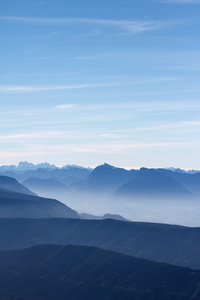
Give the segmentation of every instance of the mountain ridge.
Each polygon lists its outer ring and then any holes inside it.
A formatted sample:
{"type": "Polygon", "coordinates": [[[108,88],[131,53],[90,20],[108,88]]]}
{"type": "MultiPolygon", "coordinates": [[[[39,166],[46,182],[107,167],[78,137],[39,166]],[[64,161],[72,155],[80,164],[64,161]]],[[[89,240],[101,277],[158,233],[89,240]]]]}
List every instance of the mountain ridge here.
{"type": "Polygon", "coordinates": [[[163,262],[200,270],[200,227],[195,228],[176,225],[172,225],[140,222],[127,222],[110,219],[100,220],[88,220],[63,218],[37,219],[4,219],[0,219],[0,250],[11,249],[19,249],[41,244],[56,244],[65,245],[70,244],[92,246],[114,251],[124,254],[159,262],[163,262]]]}
{"type": "Polygon", "coordinates": [[[0,187],[0,218],[18,218],[22,217],[27,218],[27,217],[32,218],[67,217],[74,218],[80,218],[78,213],[59,201],[54,199],[45,198],[30,194],[26,194],[9,190],[0,187]]]}
{"type": "Polygon", "coordinates": [[[155,299],[166,300],[186,300],[190,299],[197,300],[200,295],[200,291],[198,287],[200,280],[200,271],[196,271],[160,263],[151,262],[145,260],[127,256],[111,251],[99,249],[94,247],[78,246],[71,245],[67,246],[51,245],[43,245],[22,250],[10,251],[0,251],[0,262],[1,266],[0,275],[0,299],[9,300],[19,299],[23,300],[30,299],[44,300],[67,299],[75,300],[82,299],[114,300],[130,299],[151,300],[155,299]]]}
{"type": "Polygon", "coordinates": [[[5,176],[1,176],[0,174],[0,188],[1,188],[15,192],[29,195],[36,196],[38,196],[30,190],[28,188],[21,184],[15,179],[11,177],[5,176]]]}

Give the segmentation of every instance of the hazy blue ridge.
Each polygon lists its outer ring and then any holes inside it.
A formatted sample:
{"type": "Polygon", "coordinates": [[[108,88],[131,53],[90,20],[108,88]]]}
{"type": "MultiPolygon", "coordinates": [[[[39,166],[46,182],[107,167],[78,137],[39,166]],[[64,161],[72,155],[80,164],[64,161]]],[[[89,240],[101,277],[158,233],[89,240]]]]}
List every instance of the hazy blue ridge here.
{"type": "Polygon", "coordinates": [[[164,262],[180,266],[184,266],[200,270],[200,228],[194,228],[172,225],[136,222],[126,222],[109,219],[101,220],[88,220],[60,218],[42,219],[5,219],[0,218],[0,249],[20,249],[32,246],[38,244],[56,244],[65,245],[69,244],[80,245],[88,245],[110,250],[137,257],[144,258],[154,261],[164,262]]]}
{"type": "Polygon", "coordinates": [[[64,204],[54,199],[43,198],[41,197],[25,194],[20,193],[0,188],[0,218],[41,218],[58,217],[75,218],[79,218],[78,213],[70,208],[64,204]]]}
{"type": "Polygon", "coordinates": [[[0,176],[0,188],[6,189],[14,192],[21,193],[29,195],[37,195],[31,191],[26,187],[18,182],[16,179],[6,176],[0,176]]]}

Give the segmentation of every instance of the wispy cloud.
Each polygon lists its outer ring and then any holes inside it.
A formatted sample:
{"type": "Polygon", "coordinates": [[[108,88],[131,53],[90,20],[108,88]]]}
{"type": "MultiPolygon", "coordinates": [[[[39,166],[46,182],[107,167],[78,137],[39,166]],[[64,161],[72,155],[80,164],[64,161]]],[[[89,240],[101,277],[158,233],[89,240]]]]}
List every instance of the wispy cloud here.
{"type": "Polygon", "coordinates": [[[96,83],[81,84],[67,85],[57,85],[43,86],[39,85],[37,86],[17,85],[1,85],[0,88],[0,93],[31,93],[35,92],[52,91],[61,90],[80,89],[93,88],[104,87],[125,86],[140,84],[147,83],[154,83],[162,81],[173,81],[180,80],[180,78],[172,77],[163,77],[159,78],[156,78],[144,79],[126,82],[120,82],[100,83],[102,84],[96,83]]]}
{"type": "Polygon", "coordinates": [[[200,121],[182,121],[184,122],[179,122],[171,124],[162,124],[155,126],[141,127],[137,127],[125,129],[118,129],[111,131],[112,132],[101,136],[116,137],[117,137],[117,134],[123,134],[127,133],[129,134],[134,132],[149,131],[162,131],[162,132],[170,130],[178,129],[178,128],[186,130],[187,129],[191,130],[192,131],[197,129],[199,132],[200,128],[200,121]]]}
{"type": "Polygon", "coordinates": [[[6,159],[11,160],[9,159],[17,158],[21,159],[21,157],[29,157],[31,159],[36,155],[45,155],[48,153],[45,151],[19,151],[13,150],[15,151],[1,151],[0,154],[1,159],[6,160],[6,159]]]}
{"type": "MultiPolygon", "coordinates": [[[[175,102],[161,101],[163,102],[157,101],[153,101],[149,102],[143,102],[139,103],[133,102],[122,102],[116,103],[110,102],[112,103],[90,104],[83,104],[85,105],[77,104],[68,104],[58,105],[54,107],[54,108],[62,110],[73,108],[78,111],[94,111],[107,110],[105,111],[112,110],[118,110],[121,112],[124,110],[130,111],[141,112],[169,111],[192,110],[200,110],[200,104],[198,103],[185,103],[181,102],[179,103],[175,102]]],[[[190,122],[184,122],[187,123],[192,123],[190,122]]]]}
{"type": "Polygon", "coordinates": [[[171,3],[180,4],[200,4],[200,0],[161,0],[161,2],[171,3]]]}
{"type": "MultiPolygon", "coordinates": [[[[108,153],[112,154],[117,153],[124,153],[124,151],[136,149],[144,149],[161,147],[170,147],[175,146],[180,147],[184,146],[187,147],[200,146],[200,142],[190,142],[190,143],[183,141],[169,141],[163,142],[131,143],[121,142],[115,143],[114,144],[112,140],[112,143],[85,143],[87,142],[77,144],[71,143],[67,145],[56,145],[50,144],[48,145],[40,143],[38,144],[34,144],[34,150],[37,154],[37,152],[48,153],[46,154],[51,153],[57,154],[74,152],[79,153],[108,153]]],[[[33,149],[32,145],[29,145],[30,148],[33,149]]]]}
{"type": "Polygon", "coordinates": [[[48,26],[54,25],[52,26],[59,25],[76,25],[80,26],[87,25],[103,28],[112,28],[130,33],[131,34],[139,33],[152,30],[158,29],[162,27],[167,24],[162,22],[151,20],[153,21],[143,21],[117,20],[103,19],[81,18],[38,18],[24,17],[6,16],[2,16],[1,15],[0,20],[10,22],[26,23],[36,25],[44,25],[48,26]]]}
{"type": "Polygon", "coordinates": [[[77,104],[63,104],[65,105],[60,105],[56,106],[57,109],[61,109],[70,110],[76,108],[77,104]]]}
{"type": "Polygon", "coordinates": [[[102,53],[104,54],[100,53],[102,54],[89,55],[85,56],[81,56],[73,57],[73,59],[78,60],[96,60],[104,58],[110,58],[108,59],[118,56],[120,56],[113,53],[102,53]]]}
{"type": "Polygon", "coordinates": [[[8,85],[10,86],[4,85],[5,86],[0,86],[0,92],[3,93],[24,93],[48,91],[59,90],[78,89],[82,89],[92,87],[95,85],[87,84],[82,84],[80,85],[73,85],[55,86],[28,86],[20,85],[14,86],[8,85]]]}
{"type": "Polygon", "coordinates": [[[6,135],[0,136],[0,140],[3,141],[9,140],[13,141],[20,140],[31,139],[44,138],[55,137],[62,136],[63,134],[63,132],[57,131],[44,131],[46,132],[30,133],[16,134],[10,135],[6,135]]]}
{"type": "Polygon", "coordinates": [[[106,133],[99,135],[103,138],[113,139],[117,139],[119,137],[115,134],[111,133],[106,133]]]}
{"type": "Polygon", "coordinates": [[[33,142],[33,141],[37,143],[38,142],[49,141],[51,144],[51,141],[59,140],[62,142],[68,140],[68,139],[73,140],[77,138],[81,139],[90,138],[94,138],[97,136],[94,134],[89,134],[81,132],[75,130],[71,131],[55,130],[45,130],[47,131],[37,132],[23,133],[8,135],[0,135],[0,141],[5,142],[11,142],[16,143],[16,141],[20,143],[23,142],[29,142],[29,141],[33,142]]]}

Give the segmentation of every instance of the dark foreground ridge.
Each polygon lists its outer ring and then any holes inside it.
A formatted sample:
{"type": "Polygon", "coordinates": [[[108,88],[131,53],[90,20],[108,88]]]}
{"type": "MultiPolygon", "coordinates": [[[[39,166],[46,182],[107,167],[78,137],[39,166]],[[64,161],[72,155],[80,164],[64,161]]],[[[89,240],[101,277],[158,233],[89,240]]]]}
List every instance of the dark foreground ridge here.
{"type": "Polygon", "coordinates": [[[47,300],[68,299],[72,300],[79,299],[96,300],[117,299],[164,300],[187,300],[189,299],[198,300],[200,296],[200,272],[185,268],[177,267],[165,264],[157,263],[127,256],[121,254],[92,247],[74,246],[45,245],[43,246],[36,246],[32,248],[14,251],[0,251],[0,299],[9,300],[19,299],[24,300],[47,300]]]}
{"type": "Polygon", "coordinates": [[[92,246],[112,250],[125,254],[137,257],[144,258],[154,261],[168,263],[180,266],[184,266],[196,269],[200,269],[200,228],[193,228],[161,224],[133,222],[126,222],[108,219],[104,220],[90,220],[53,218],[51,219],[0,219],[0,249],[20,249],[41,244],[52,244],[65,245],[70,244],[92,246]]]}

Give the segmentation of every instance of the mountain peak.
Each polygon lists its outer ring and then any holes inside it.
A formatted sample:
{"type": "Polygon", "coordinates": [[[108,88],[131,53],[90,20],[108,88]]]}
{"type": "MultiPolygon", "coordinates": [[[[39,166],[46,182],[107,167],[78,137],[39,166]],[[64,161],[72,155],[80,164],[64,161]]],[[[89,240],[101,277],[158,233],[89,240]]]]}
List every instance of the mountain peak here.
{"type": "Polygon", "coordinates": [[[66,165],[61,167],[62,171],[63,169],[66,170],[77,169],[81,169],[94,170],[92,168],[88,167],[79,166],[74,164],[71,165],[69,164],[66,165]]]}
{"type": "Polygon", "coordinates": [[[106,163],[103,164],[98,166],[93,170],[99,169],[98,170],[102,169],[103,170],[112,170],[117,169],[117,168],[113,166],[106,163]]]}
{"type": "Polygon", "coordinates": [[[28,161],[22,162],[22,161],[18,164],[17,168],[21,170],[35,170],[41,168],[46,168],[53,169],[57,168],[56,166],[52,164],[52,165],[46,162],[38,164],[35,165],[35,164],[27,162],[28,161]]]}
{"type": "Polygon", "coordinates": [[[22,161],[17,165],[4,165],[0,167],[1,170],[4,171],[19,171],[36,170],[40,168],[45,169],[56,169],[57,167],[55,165],[47,163],[48,162],[37,164],[30,163],[26,161],[22,162],[22,161]]]}

